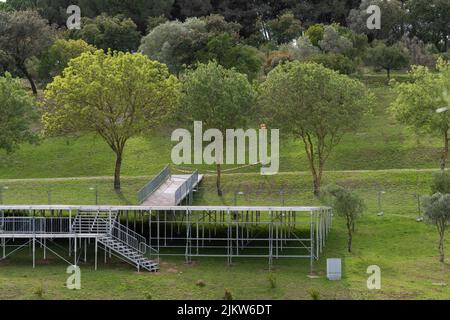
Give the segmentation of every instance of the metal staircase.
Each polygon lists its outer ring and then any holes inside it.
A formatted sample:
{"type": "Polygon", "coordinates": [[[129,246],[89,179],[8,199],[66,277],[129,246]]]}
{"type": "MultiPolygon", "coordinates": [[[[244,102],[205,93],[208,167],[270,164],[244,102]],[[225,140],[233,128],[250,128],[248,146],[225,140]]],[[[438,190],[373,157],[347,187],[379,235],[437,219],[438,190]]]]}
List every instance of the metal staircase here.
{"type": "Polygon", "coordinates": [[[72,232],[79,234],[95,234],[100,244],[109,249],[118,257],[137,267],[138,271],[142,268],[148,271],[154,272],[159,270],[159,262],[147,258],[158,252],[147,245],[144,237],[129,229],[116,220],[118,213],[113,211],[79,211],[72,224],[72,232]]]}

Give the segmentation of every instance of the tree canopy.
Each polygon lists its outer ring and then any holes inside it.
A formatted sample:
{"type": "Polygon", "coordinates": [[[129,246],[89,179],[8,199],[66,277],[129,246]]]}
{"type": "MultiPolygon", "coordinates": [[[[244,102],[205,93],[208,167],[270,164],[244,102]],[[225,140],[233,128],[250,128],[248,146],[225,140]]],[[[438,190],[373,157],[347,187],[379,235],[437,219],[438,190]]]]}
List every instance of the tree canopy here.
{"type": "Polygon", "coordinates": [[[279,65],[267,75],[267,79],[259,88],[258,104],[266,124],[303,141],[306,154],[308,158],[313,179],[313,190],[316,195],[320,194],[320,189],[323,170],[327,159],[336,145],[340,142],[345,133],[356,130],[362,121],[364,114],[368,108],[370,97],[364,85],[358,81],[336,72],[316,63],[303,63],[295,61],[279,65]]]}
{"type": "Polygon", "coordinates": [[[19,147],[20,144],[24,142],[32,142],[36,141],[36,135],[30,128],[30,126],[35,119],[36,114],[33,108],[34,106],[34,101],[22,87],[19,79],[14,79],[10,73],[6,73],[4,77],[0,77],[0,149],[6,150],[8,152],[12,152],[19,147]]]}
{"type": "Polygon", "coordinates": [[[396,99],[391,105],[391,109],[398,121],[414,128],[419,131],[440,136],[444,142],[440,166],[444,170],[449,154],[449,149],[448,145],[450,137],[449,135],[450,123],[450,112],[444,112],[438,113],[437,110],[444,107],[450,106],[450,63],[445,62],[441,59],[438,63],[436,73],[423,66],[414,66],[410,74],[412,81],[410,82],[396,84],[395,90],[398,95],[396,99]]]}
{"type": "Polygon", "coordinates": [[[34,94],[37,94],[37,87],[28,69],[26,64],[28,60],[41,54],[47,47],[51,45],[54,39],[54,31],[52,27],[48,25],[47,21],[41,17],[36,11],[22,11],[0,12],[0,47],[3,52],[8,55],[17,67],[29,81],[34,94]]]}
{"type": "Polygon", "coordinates": [[[108,144],[116,155],[115,177],[114,186],[116,190],[120,190],[120,176],[123,151],[128,140],[160,124],[176,105],[178,100],[178,80],[170,74],[165,66],[142,55],[118,52],[106,52],[98,50],[93,53],[87,52],[76,58],[71,60],[61,76],[57,76],[46,88],[42,120],[46,135],[63,134],[74,132],[93,131],[100,135],[108,144]]]}
{"type": "MultiPolygon", "coordinates": [[[[245,75],[233,70],[226,69],[216,62],[210,62],[207,64],[199,64],[195,70],[188,70],[183,77],[182,95],[181,104],[181,116],[188,121],[202,121],[204,130],[213,128],[218,129],[224,134],[226,129],[241,128],[245,127],[248,116],[252,109],[254,98],[252,86],[245,75]]],[[[220,196],[222,193],[220,184],[221,164],[223,163],[218,157],[216,162],[217,172],[217,191],[220,196]]]]}

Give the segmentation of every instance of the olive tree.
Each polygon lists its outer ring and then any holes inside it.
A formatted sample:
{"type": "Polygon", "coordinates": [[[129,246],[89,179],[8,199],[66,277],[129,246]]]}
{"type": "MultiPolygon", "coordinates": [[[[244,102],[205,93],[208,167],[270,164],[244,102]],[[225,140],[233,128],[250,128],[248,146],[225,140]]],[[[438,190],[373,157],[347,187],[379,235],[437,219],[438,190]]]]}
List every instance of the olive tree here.
{"type": "MultiPolygon", "coordinates": [[[[190,121],[203,121],[203,130],[214,129],[218,129],[224,134],[227,129],[242,128],[245,126],[247,117],[251,110],[254,99],[253,90],[251,85],[248,80],[246,75],[239,73],[233,69],[226,69],[216,62],[210,62],[207,64],[199,64],[195,70],[188,70],[183,78],[181,106],[182,106],[182,117],[190,121]]],[[[215,161],[217,174],[217,179],[216,183],[218,195],[222,195],[220,180],[221,176],[221,166],[222,162],[217,156],[215,161]]]]}
{"type": "Polygon", "coordinates": [[[106,53],[102,50],[98,50],[93,53],[87,52],[69,62],[69,66],[46,87],[43,119],[44,131],[48,134],[63,134],[71,132],[92,131],[100,135],[115,153],[116,157],[114,180],[114,189],[120,190],[120,175],[124,149],[128,140],[161,123],[172,110],[178,101],[178,80],[169,74],[167,67],[140,54],[134,54],[119,52],[110,52],[106,53]]]}
{"type": "Polygon", "coordinates": [[[445,239],[445,231],[449,228],[450,224],[450,194],[435,193],[431,196],[424,198],[424,213],[427,221],[435,225],[438,231],[439,237],[439,243],[438,247],[439,251],[439,261],[444,263],[445,257],[444,245],[445,239]]]}
{"type": "Polygon", "coordinates": [[[34,11],[14,11],[10,12],[0,12],[0,47],[3,52],[10,56],[15,65],[23,74],[29,82],[33,93],[37,95],[37,90],[35,82],[27,67],[27,62],[31,58],[35,57],[41,54],[46,48],[52,44],[55,34],[53,28],[49,26],[46,20],[40,17],[38,13],[34,11]]]}
{"type": "Polygon", "coordinates": [[[350,253],[352,249],[352,243],[353,235],[355,228],[355,220],[361,215],[365,208],[365,205],[362,199],[357,194],[350,190],[339,186],[334,185],[330,185],[325,187],[321,196],[322,200],[333,208],[333,212],[342,217],[346,218],[346,223],[348,238],[347,248],[350,253]]]}
{"type": "Polygon", "coordinates": [[[450,126],[450,112],[436,112],[441,108],[450,106],[450,63],[439,60],[437,66],[437,72],[432,72],[428,68],[421,66],[413,66],[412,70],[410,73],[412,80],[411,82],[400,83],[395,86],[395,90],[398,95],[396,99],[391,105],[391,109],[398,121],[426,133],[438,135],[442,139],[443,147],[440,166],[442,170],[445,169],[449,154],[450,126]]]}
{"type": "Polygon", "coordinates": [[[361,123],[370,101],[370,95],[362,83],[347,76],[326,68],[319,64],[294,61],[279,65],[269,73],[265,82],[259,87],[258,104],[263,117],[268,125],[275,128],[279,128],[281,132],[302,140],[309,164],[313,179],[313,190],[315,195],[319,195],[323,171],[327,160],[333,150],[341,141],[345,133],[355,131],[361,123]]]}

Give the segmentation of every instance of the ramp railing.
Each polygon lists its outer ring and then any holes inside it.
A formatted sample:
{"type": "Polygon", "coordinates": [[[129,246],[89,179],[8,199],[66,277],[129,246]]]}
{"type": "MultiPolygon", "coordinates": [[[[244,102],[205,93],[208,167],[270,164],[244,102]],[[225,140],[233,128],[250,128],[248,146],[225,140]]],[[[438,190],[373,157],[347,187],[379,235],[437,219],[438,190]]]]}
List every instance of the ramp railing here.
{"type": "Polygon", "coordinates": [[[138,198],[139,204],[143,203],[143,201],[149,197],[156,189],[170,177],[171,173],[169,165],[167,165],[161,172],[148,183],[140,190],[138,192],[138,198]]]}

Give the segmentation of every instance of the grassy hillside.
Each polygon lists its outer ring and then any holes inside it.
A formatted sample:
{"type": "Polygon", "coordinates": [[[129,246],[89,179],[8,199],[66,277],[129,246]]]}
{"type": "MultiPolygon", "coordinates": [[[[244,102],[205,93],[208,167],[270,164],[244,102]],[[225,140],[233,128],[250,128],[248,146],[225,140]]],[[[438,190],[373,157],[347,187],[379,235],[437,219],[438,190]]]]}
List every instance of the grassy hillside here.
{"type": "MultiPolygon", "coordinates": [[[[329,159],[327,165],[327,170],[346,170],[408,168],[434,168],[439,165],[440,139],[426,136],[420,136],[396,122],[388,110],[389,105],[396,96],[386,83],[384,74],[366,76],[363,80],[376,96],[374,109],[358,132],[347,135],[329,159]]],[[[0,178],[40,178],[61,177],[112,176],[114,161],[114,155],[107,145],[96,135],[86,135],[78,138],[59,138],[45,139],[38,145],[24,145],[15,153],[10,155],[0,152],[0,178]]],[[[172,145],[170,139],[171,129],[144,137],[132,139],[126,147],[123,165],[123,176],[153,175],[169,162],[172,145]]],[[[280,151],[280,170],[285,172],[300,171],[308,171],[308,166],[302,143],[297,140],[288,139],[284,137],[281,142],[280,151]]],[[[214,169],[206,166],[194,166],[202,170],[214,169]]],[[[404,80],[406,76],[397,74],[397,79],[404,80]]],[[[243,170],[251,173],[256,168],[243,170]]]]}

